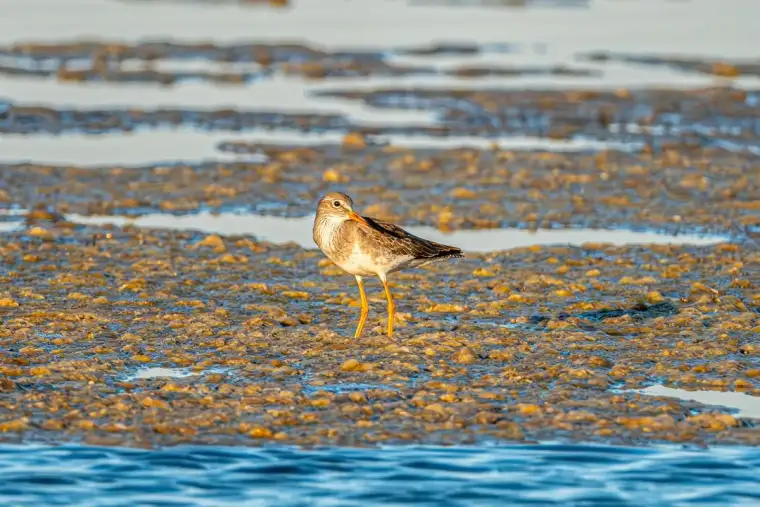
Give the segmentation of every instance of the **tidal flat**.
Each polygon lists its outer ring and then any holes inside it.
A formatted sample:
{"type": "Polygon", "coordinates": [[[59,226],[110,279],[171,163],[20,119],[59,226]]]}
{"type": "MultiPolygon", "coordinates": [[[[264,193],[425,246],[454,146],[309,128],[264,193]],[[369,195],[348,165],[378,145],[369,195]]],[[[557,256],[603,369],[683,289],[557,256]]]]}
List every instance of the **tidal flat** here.
{"type": "Polygon", "coordinates": [[[471,444],[498,441],[562,440],[639,444],[667,441],[700,444],[759,444],[760,434],[753,419],[732,415],[731,409],[625,391],[657,384],[760,395],[760,306],[758,250],[754,244],[619,246],[599,244],[533,247],[470,255],[460,261],[397,274],[390,279],[397,302],[397,336],[383,337],[385,300],[378,288],[369,285],[371,312],[364,338],[351,338],[358,313],[354,280],[327,261],[320,252],[291,244],[277,245],[246,237],[132,228],[94,227],[38,220],[36,224],[8,234],[0,252],[3,263],[1,383],[2,439],[8,442],[78,441],[90,444],[140,446],[192,443],[259,445],[267,441],[304,445],[370,445],[382,443],[471,444]],[[193,375],[138,375],[148,367],[181,368],[193,375]]]}

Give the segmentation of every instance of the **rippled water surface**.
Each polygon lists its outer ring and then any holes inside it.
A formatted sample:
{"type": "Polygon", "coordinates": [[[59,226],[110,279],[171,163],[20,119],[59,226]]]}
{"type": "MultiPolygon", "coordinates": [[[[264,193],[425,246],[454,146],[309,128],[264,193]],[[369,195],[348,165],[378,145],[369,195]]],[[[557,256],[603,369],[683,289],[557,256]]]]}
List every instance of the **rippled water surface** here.
{"type": "Polygon", "coordinates": [[[181,447],[152,451],[132,449],[74,446],[0,446],[0,501],[4,505],[37,507],[43,505],[140,506],[291,506],[418,505],[441,506],[504,505],[623,506],[708,505],[756,505],[760,500],[760,452],[754,449],[734,448],[688,450],[551,444],[486,448],[404,447],[377,449],[340,448],[305,450],[281,447],[251,449],[222,447],[181,447]]]}

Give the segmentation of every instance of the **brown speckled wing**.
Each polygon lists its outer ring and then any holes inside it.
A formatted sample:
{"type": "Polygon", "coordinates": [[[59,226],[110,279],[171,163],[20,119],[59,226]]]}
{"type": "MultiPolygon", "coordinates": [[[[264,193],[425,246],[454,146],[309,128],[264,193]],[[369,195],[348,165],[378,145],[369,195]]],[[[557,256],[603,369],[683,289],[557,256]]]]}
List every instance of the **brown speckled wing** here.
{"type": "Polygon", "coordinates": [[[370,224],[372,237],[381,247],[398,256],[408,255],[416,259],[442,259],[454,257],[464,257],[460,248],[441,244],[412,235],[398,226],[369,217],[362,217],[370,224]]]}

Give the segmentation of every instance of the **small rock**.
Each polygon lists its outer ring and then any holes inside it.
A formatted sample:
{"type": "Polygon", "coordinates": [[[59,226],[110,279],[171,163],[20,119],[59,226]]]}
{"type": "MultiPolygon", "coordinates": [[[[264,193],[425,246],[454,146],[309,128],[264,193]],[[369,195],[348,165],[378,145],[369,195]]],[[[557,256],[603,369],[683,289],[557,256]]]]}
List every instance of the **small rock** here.
{"type": "Polygon", "coordinates": [[[344,137],[342,145],[344,149],[349,149],[358,150],[363,149],[367,147],[367,143],[365,137],[361,134],[357,132],[353,132],[348,134],[344,137]]]}
{"type": "Polygon", "coordinates": [[[248,432],[248,435],[253,438],[273,438],[273,432],[267,428],[258,426],[260,427],[255,427],[248,432]]]}
{"type": "Polygon", "coordinates": [[[196,245],[201,246],[208,246],[214,248],[222,249],[226,247],[221,237],[215,234],[212,234],[207,236],[196,245]]]}
{"type": "Polygon", "coordinates": [[[341,369],[343,371],[356,371],[361,369],[361,363],[355,359],[349,359],[342,364],[341,369]]]}
{"type": "Polygon", "coordinates": [[[461,349],[452,356],[453,361],[459,364],[473,364],[477,359],[477,357],[468,347],[464,347],[461,349]]]}
{"type": "Polygon", "coordinates": [[[19,304],[15,299],[11,298],[0,298],[0,307],[17,307],[20,305],[19,304]]]}

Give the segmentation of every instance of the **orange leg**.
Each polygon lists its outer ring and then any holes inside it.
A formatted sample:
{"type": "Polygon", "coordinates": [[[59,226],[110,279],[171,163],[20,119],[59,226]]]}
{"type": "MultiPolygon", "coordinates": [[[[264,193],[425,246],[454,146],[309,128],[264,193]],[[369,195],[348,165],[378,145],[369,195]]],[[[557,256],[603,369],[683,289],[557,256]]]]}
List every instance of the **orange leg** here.
{"type": "Polygon", "coordinates": [[[393,333],[393,329],[395,317],[395,305],[385,277],[381,276],[380,278],[384,288],[387,300],[388,318],[387,329],[387,333],[388,337],[392,337],[393,333]]]}
{"type": "Polygon", "coordinates": [[[361,301],[361,312],[359,322],[355,332],[354,338],[360,337],[368,315],[368,304],[363,284],[363,280],[361,276],[356,276],[356,280],[359,288],[361,301]]]}

